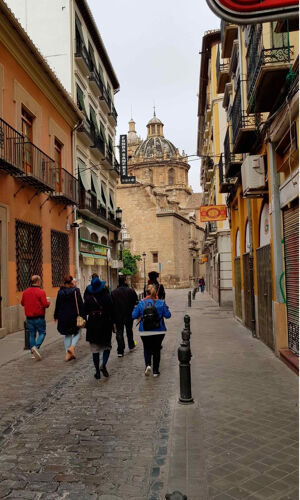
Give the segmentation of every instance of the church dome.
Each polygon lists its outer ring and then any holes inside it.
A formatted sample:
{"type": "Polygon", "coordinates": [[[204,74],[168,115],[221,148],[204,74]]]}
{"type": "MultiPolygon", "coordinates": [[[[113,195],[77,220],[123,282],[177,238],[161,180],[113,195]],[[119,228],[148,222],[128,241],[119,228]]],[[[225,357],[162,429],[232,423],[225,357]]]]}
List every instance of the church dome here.
{"type": "Polygon", "coordinates": [[[135,152],[135,157],[143,156],[145,159],[154,157],[154,150],[157,158],[162,158],[166,155],[167,158],[169,158],[177,155],[177,151],[174,145],[169,141],[163,137],[149,137],[139,145],[135,152]]]}
{"type": "Polygon", "coordinates": [[[135,152],[135,156],[136,158],[141,156],[145,159],[150,159],[154,157],[161,158],[161,159],[166,158],[177,157],[177,150],[175,146],[168,140],[164,138],[163,131],[163,123],[156,116],[154,111],[154,116],[150,120],[147,125],[148,133],[147,139],[140,144],[137,148],[135,152]]]}

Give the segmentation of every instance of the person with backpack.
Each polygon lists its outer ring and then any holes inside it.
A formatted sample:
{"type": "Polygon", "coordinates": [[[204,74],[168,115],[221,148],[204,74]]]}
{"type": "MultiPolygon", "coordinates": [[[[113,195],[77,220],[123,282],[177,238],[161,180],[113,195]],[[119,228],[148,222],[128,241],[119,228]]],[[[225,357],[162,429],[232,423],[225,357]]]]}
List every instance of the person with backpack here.
{"type": "Polygon", "coordinates": [[[86,332],[86,339],[90,344],[90,348],[92,353],[93,361],[96,371],[94,375],[96,379],[100,379],[100,371],[105,377],[109,376],[106,366],[110,354],[111,346],[113,319],[113,306],[111,296],[106,287],[105,286],[106,282],[102,281],[97,277],[94,277],[91,282],[88,288],[88,293],[84,302],[84,312],[87,317],[86,332]],[[100,367],[100,353],[103,352],[102,363],[100,367]]]}
{"type": "Polygon", "coordinates": [[[157,298],[164,300],[165,300],[165,293],[164,286],[160,283],[158,281],[159,273],[156,272],[156,271],[152,271],[148,273],[149,280],[148,281],[148,286],[151,285],[155,286],[157,293],[157,298]]]}
{"type": "Polygon", "coordinates": [[[144,349],[145,369],[145,376],[150,376],[152,369],[152,358],[153,360],[153,376],[157,378],[160,374],[159,370],[160,358],[160,352],[165,334],[166,328],[164,318],[168,319],[171,317],[171,313],[165,301],[157,298],[157,289],[153,284],[147,287],[147,296],[136,305],[132,313],[132,319],[140,319],[139,324],[139,330],[142,340],[144,349]]]}

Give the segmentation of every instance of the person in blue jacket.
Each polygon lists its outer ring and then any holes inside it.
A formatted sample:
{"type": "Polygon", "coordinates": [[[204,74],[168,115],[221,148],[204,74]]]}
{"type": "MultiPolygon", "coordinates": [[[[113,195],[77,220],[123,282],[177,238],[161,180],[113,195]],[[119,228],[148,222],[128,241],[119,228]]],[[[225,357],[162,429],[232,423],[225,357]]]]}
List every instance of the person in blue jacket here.
{"type": "Polygon", "coordinates": [[[159,370],[160,358],[160,353],[162,345],[162,342],[165,336],[164,332],[167,330],[165,325],[164,318],[171,318],[171,313],[165,301],[157,298],[157,291],[155,286],[151,285],[147,289],[147,293],[146,298],[140,301],[135,307],[132,313],[132,319],[140,319],[139,323],[139,330],[142,340],[144,349],[145,369],[145,376],[150,376],[152,369],[151,365],[153,357],[153,376],[157,378],[160,374],[159,370]]]}

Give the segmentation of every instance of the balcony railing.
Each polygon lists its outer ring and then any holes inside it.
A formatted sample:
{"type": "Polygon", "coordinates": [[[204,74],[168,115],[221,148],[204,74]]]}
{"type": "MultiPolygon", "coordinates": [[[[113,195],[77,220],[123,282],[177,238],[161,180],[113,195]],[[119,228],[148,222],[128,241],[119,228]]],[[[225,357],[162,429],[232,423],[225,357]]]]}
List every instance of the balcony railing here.
{"type": "Polygon", "coordinates": [[[112,102],[111,103],[111,110],[109,114],[109,116],[114,123],[117,124],[117,117],[118,115],[114,106],[112,102]]]}
{"type": "Polygon", "coordinates": [[[56,181],[57,179],[55,193],[52,195],[57,199],[59,199],[67,204],[74,204],[78,205],[79,201],[79,197],[78,180],[71,174],[63,168],[61,170],[56,172],[56,181]]]}
{"type": "Polygon", "coordinates": [[[90,59],[89,54],[86,48],[84,43],[82,42],[80,38],[76,38],[76,48],[75,57],[80,65],[81,65],[81,61],[83,61],[85,68],[84,67],[82,68],[88,71],[89,71],[91,66],[90,63],[90,59]]]}
{"type": "Polygon", "coordinates": [[[218,46],[218,48],[216,62],[217,85],[217,92],[220,93],[224,92],[225,86],[225,85],[229,80],[229,63],[227,62],[221,62],[220,51],[218,46]]]}
{"type": "Polygon", "coordinates": [[[242,111],[241,100],[240,85],[238,85],[236,95],[232,106],[231,113],[232,133],[233,153],[249,152],[255,140],[256,135],[259,133],[260,114],[248,114],[244,111],[242,111]]]}
{"type": "Polygon", "coordinates": [[[93,144],[91,147],[92,149],[96,148],[102,157],[106,156],[105,155],[105,143],[103,139],[98,135],[94,127],[91,127],[91,136],[93,144]]]}
{"type": "Polygon", "coordinates": [[[56,186],[56,176],[55,161],[31,142],[24,141],[24,149],[23,170],[22,181],[34,186],[42,191],[54,191],[56,186]]]}
{"type": "Polygon", "coordinates": [[[106,217],[106,212],[105,210],[105,215],[103,215],[103,210],[99,202],[96,197],[92,195],[88,192],[81,188],[80,191],[80,195],[79,208],[82,210],[87,210],[98,216],[106,217]]]}
{"type": "MultiPolygon", "coordinates": [[[[293,48],[283,47],[278,48],[262,49],[261,50],[256,59],[254,57],[253,61],[249,62],[247,80],[248,100],[252,109],[255,111],[255,88],[260,70],[264,67],[269,67],[270,70],[272,70],[271,66],[280,65],[286,65],[286,73],[288,69],[287,66],[289,63],[290,55],[293,54],[293,48]],[[256,65],[254,66],[255,61],[256,65]]],[[[278,91],[271,89],[275,99],[278,91]]],[[[272,80],[277,77],[274,73],[272,80]]]]}
{"type": "Polygon", "coordinates": [[[0,170],[3,170],[11,174],[23,172],[24,146],[24,137],[20,134],[6,122],[0,118],[0,170]]]}
{"type": "Polygon", "coordinates": [[[100,97],[104,94],[103,93],[104,86],[100,77],[96,69],[94,68],[90,73],[89,79],[90,83],[91,86],[98,96],[99,97],[100,97]]]}
{"type": "Polygon", "coordinates": [[[115,172],[119,175],[120,175],[120,166],[117,160],[116,159],[115,157],[113,167],[115,172]]]}
{"type": "Polygon", "coordinates": [[[248,99],[254,85],[254,79],[256,72],[259,56],[262,46],[262,27],[261,23],[256,25],[252,25],[250,29],[249,38],[249,43],[247,53],[247,85],[248,99]]]}

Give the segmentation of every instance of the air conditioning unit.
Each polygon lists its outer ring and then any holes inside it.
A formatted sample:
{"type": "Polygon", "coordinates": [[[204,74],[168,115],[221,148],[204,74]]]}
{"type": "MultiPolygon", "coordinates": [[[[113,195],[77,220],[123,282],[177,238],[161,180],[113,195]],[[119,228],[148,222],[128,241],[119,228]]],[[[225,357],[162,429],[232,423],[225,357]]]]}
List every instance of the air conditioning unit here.
{"type": "Polygon", "coordinates": [[[254,197],[252,198],[260,197],[266,192],[265,169],[264,160],[263,156],[257,155],[249,155],[244,161],[241,168],[243,193],[244,197],[254,197]]]}

